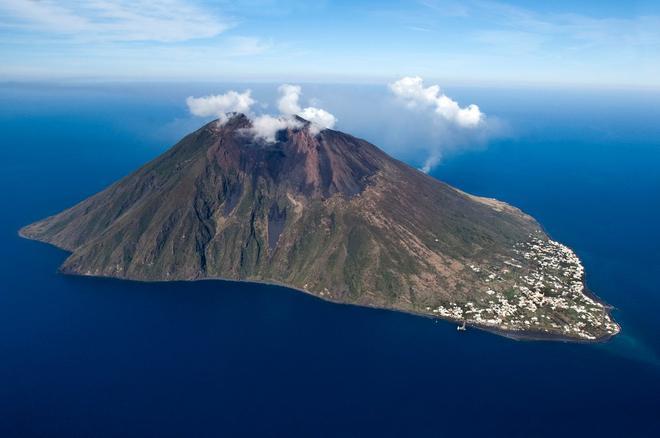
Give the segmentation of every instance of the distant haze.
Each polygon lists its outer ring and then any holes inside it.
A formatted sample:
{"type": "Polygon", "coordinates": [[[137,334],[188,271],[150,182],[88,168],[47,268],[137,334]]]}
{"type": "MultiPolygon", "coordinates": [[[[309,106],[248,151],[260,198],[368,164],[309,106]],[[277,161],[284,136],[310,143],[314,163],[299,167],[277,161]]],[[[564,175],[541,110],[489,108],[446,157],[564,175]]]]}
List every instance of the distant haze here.
{"type": "Polygon", "coordinates": [[[258,0],[222,2],[207,0],[116,0],[111,2],[7,0],[0,2],[0,59],[0,80],[178,80],[312,82],[389,82],[404,76],[419,76],[445,84],[575,84],[592,87],[660,87],[660,2],[649,0],[606,0],[539,2],[528,0],[430,0],[418,1],[308,2],[293,0],[258,0]]]}

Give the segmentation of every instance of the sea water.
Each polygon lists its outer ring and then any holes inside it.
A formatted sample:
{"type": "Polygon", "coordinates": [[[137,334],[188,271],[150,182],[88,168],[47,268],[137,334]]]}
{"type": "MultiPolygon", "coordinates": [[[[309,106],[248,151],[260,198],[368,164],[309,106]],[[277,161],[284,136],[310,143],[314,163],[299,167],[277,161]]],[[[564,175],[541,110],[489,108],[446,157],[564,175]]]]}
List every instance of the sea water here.
{"type": "MultiPolygon", "coordinates": [[[[660,93],[647,91],[454,87],[447,92],[463,103],[476,103],[501,129],[484,140],[442,145],[443,157],[431,174],[471,193],[506,200],[537,218],[552,237],[572,247],[584,262],[589,288],[616,308],[612,314],[622,326],[621,334],[606,344],[514,341],[473,329],[458,332],[454,324],[394,312],[334,304],[281,287],[219,281],[143,283],[59,275],[56,270],[68,254],[52,247],[17,237],[19,227],[65,208],[100,190],[161,152],[203,122],[187,115],[184,97],[249,87],[241,84],[13,84],[0,86],[0,436],[229,436],[258,434],[262,436],[472,436],[659,436],[660,400],[660,227],[660,93]]],[[[363,137],[417,167],[425,161],[426,142],[443,141],[408,123],[409,135],[382,130],[385,120],[398,114],[368,107],[375,97],[385,99],[385,86],[309,85],[303,88],[338,116],[338,128],[363,137]]],[[[253,84],[254,94],[265,100],[273,97],[275,85],[253,84]]]]}

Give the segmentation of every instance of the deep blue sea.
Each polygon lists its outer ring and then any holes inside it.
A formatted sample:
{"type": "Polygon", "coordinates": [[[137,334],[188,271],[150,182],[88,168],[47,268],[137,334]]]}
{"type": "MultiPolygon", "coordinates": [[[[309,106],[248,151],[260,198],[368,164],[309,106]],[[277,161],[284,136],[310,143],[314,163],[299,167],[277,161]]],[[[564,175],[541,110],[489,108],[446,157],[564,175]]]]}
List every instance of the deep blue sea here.
{"type": "MultiPolygon", "coordinates": [[[[613,90],[471,88],[451,87],[447,92],[463,103],[474,102],[502,126],[496,135],[477,145],[467,142],[448,147],[442,162],[431,174],[464,190],[510,202],[536,217],[554,238],[574,248],[585,264],[589,288],[616,308],[614,315],[624,329],[614,340],[602,345],[514,341],[476,330],[459,333],[453,324],[399,313],[332,304],[285,288],[217,281],[149,284],[58,275],[57,270],[67,253],[17,236],[18,227],[66,208],[101,189],[160,153],[203,122],[187,115],[184,97],[227,90],[219,84],[2,84],[0,92],[0,436],[124,437],[291,436],[575,436],[660,437],[660,92],[613,90]]],[[[339,117],[337,128],[361,136],[418,167],[424,156],[425,135],[405,135],[405,129],[426,133],[407,118],[397,135],[387,121],[398,113],[374,102],[384,99],[385,86],[307,86],[303,89],[339,117]]],[[[253,84],[254,93],[265,100],[275,93],[273,85],[253,84]]]]}

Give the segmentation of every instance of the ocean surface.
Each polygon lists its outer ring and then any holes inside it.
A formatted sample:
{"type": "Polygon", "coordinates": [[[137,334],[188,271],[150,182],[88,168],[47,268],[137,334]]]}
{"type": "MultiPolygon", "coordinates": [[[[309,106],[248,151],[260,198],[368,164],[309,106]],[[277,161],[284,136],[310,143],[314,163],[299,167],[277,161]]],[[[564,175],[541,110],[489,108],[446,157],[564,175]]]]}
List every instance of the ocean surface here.
{"type": "MultiPolygon", "coordinates": [[[[19,227],[59,211],[91,195],[160,153],[203,122],[187,115],[184,97],[225,91],[229,85],[211,84],[2,84],[0,92],[0,436],[126,437],[285,436],[591,436],[660,437],[660,92],[643,91],[554,89],[448,88],[448,94],[463,103],[476,103],[499,127],[493,135],[474,143],[469,139],[442,146],[443,159],[431,174],[464,190],[510,202],[537,218],[552,237],[574,248],[586,267],[588,287],[615,307],[614,316],[622,326],[621,334],[608,343],[593,345],[568,343],[515,341],[473,329],[458,333],[454,324],[393,312],[333,304],[282,287],[215,281],[150,284],[59,275],[56,269],[68,254],[52,247],[17,237],[19,227]]],[[[416,167],[425,162],[429,141],[423,118],[402,118],[395,133],[387,121],[403,110],[372,103],[387,100],[385,86],[307,85],[303,89],[339,117],[337,128],[368,139],[416,167]]],[[[255,95],[265,100],[274,97],[274,85],[252,84],[255,95]]]]}

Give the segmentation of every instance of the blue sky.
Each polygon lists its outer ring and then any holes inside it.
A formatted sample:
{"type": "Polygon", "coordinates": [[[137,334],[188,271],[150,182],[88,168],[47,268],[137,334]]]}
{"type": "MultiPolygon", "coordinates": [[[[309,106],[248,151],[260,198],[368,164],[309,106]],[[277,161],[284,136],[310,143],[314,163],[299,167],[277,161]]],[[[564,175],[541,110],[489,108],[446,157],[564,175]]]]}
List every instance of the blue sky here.
{"type": "Polygon", "coordinates": [[[0,79],[11,80],[85,79],[116,80],[382,82],[406,75],[417,75],[446,84],[563,84],[601,87],[660,87],[660,2],[656,1],[460,1],[279,1],[125,0],[117,1],[95,0],[0,0],[0,79]]]}

